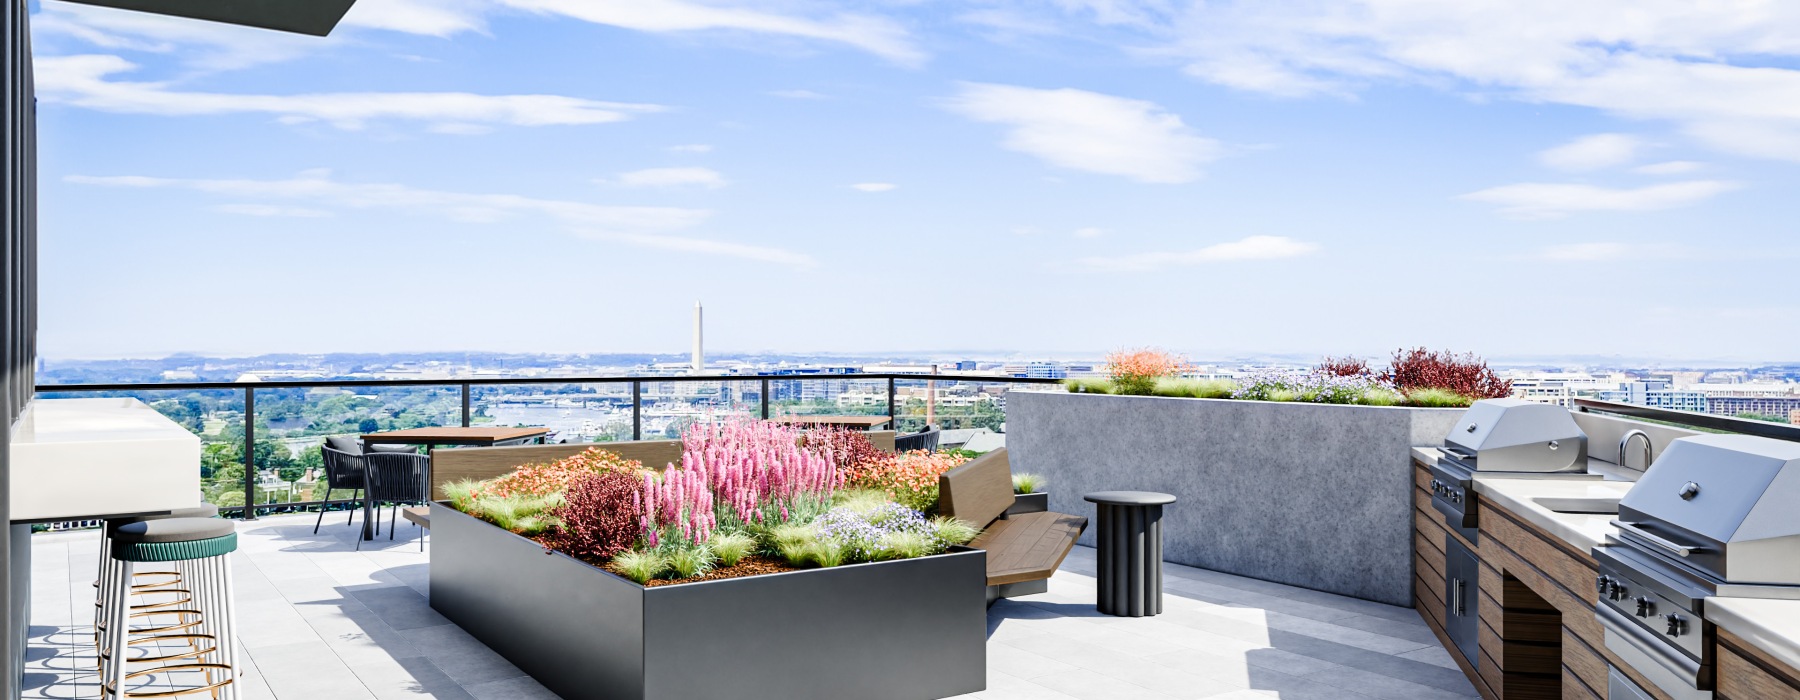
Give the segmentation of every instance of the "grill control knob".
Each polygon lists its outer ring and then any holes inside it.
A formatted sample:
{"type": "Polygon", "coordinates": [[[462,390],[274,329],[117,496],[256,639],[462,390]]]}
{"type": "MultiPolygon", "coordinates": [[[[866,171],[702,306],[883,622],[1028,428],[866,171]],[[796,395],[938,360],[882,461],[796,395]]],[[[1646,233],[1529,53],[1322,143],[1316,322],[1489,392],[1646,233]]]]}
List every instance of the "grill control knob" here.
{"type": "Polygon", "coordinates": [[[1636,615],[1640,617],[1648,617],[1654,613],[1654,601],[1648,597],[1640,596],[1635,599],[1637,606],[1636,615]]]}
{"type": "Polygon", "coordinates": [[[1613,580],[1610,576],[1604,575],[1597,576],[1596,582],[1597,594],[1604,595],[1608,589],[1613,580]]]}
{"type": "Polygon", "coordinates": [[[1684,618],[1676,614],[1669,614],[1663,617],[1667,624],[1666,633],[1668,636],[1675,637],[1679,636],[1686,631],[1686,622],[1684,618]]]}
{"type": "Polygon", "coordinates": [[[1616,601],[1622,600],[1626,598],[1627,588],[1616,580],[1609,582],[1607,593],[1609,599],[1616,601]]]}

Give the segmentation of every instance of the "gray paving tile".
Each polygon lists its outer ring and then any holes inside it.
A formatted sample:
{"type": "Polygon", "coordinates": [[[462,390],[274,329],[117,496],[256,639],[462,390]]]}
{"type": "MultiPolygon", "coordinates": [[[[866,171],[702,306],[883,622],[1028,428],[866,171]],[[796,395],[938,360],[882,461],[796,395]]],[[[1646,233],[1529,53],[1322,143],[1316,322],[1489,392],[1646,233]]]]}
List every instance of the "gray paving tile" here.
{"type": "Polygon", "coordinates": [[[250,653],[268,686],[277,698],[331,698],[335,700],[371,699],[375,697],[364,684],[322,640],[252,649],[250,653]]]}
{"type": "MultiPolygon", "coordinates": [[[[1078,547],[1050,582],[1048,593],[997,603],[989,611],[988,688],[963,700],[1068,700],[1072,698],[1209,698],[1215,700],[1366,700],[1371,697],[1466,698],[1474,691],[1412,610],[1171,564],[1166,569],[1165,614],[1148,619],[1103,616],[1093,608],[1092,550],[1078,547]]],[[[429,552],[419,553],[416,541],[382,540],[355,552],[355,529],[329,523],[315,536],[310,515],[267,517],[240,527],[241,556],[233,557],[245,666],[240,680],[246,697],[256,700],[310,698],[554,698],[520,670],[430,610],[427,601],[429,552]]],[[[27,661],[27,699],[62,700],[95,695],[87,637],[98,539],[91,532],[34,537],[33,634],[27,661]]]]}
{"type": "Polygon", "coordinates": [[[559,696],[551,692],[529,677],[521,677],[475,685],[467,688],[469,695],[477,700],[559,700],[559,696]]]}
{"type": "Polygon", "coordinates": [[[423,655],[465,688],[475,685],[525,675],[518,668],[453,624],[406,630],[402,632],[423,655]]]}
{"type": "Polygon", "coordinates": [[[431,608],[426,598],[411,587],[398,585],[383,587],[354,589],[349,592],[361,603],[394,628],[402,630],[438,626],[449,624],[448,620],[431,608]]]}
{"type": "Polygon", "coordinates": [[[474,696],[424,657],[388,659],[351,665],[352,670],[374,696],[383,700],[418,700],[426,698],[441,700],[468,700],[474,696]]]}

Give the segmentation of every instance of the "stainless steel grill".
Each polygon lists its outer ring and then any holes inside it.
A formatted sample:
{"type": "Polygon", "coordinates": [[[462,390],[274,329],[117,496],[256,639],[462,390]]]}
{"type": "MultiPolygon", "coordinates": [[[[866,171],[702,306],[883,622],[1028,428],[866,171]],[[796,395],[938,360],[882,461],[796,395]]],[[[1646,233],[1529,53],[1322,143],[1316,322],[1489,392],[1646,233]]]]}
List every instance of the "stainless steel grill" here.
{"type": "Polygon", "coordinates": [[[1473,542],[1477,535],[1477,496],[1470,488],[1474,473],[1546,477],[1586,476],[1587,449],[1586,436],[1566,408],[1516,399],[1490,399],[1474,402],[1445,439],[1441,457],[1432,470],[1433,506],[1446,516],[1447,523],[1473,542]]]}
{"type": "Polygon", "coordinates": [[[1713,686],[1712,625],[1705,621],[1705,600],[1714,595],[1800,599],[1800,444],[1746,435],[1701,435],[1675,440],[1622,499],[1614,536],[1594,552],[1599,563],[1597,616],[1606,630],[1606,646],[1672,696],[1681,700],[1709,698],[1713,686]]]}

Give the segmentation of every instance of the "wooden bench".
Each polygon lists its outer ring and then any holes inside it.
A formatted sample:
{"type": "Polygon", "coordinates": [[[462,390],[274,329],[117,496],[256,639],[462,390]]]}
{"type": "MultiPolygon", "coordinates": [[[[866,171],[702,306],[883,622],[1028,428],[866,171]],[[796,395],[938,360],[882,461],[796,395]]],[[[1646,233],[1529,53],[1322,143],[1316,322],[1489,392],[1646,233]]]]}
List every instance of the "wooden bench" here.
{"type": "Polygon", "coordinates": [[[1046,592],[1048,579],[1057,569],[1087,525],[1086,517],[1045,511],[1023,512],[1016,508],[1012,477],[1006,451],[1003,447],[941,474],[939,512],[981,526],[983,530],[968,546],[987,551],[988,603],[1000,598],[1046,592]]]}
{"type": "Polygon", "coordinates": [[[428,530],[430,529],[430,505],[423,505],[421,506],[415,506],[405,507],[401,509],[401,516],[405,519],[413,523],[428,530]]]}

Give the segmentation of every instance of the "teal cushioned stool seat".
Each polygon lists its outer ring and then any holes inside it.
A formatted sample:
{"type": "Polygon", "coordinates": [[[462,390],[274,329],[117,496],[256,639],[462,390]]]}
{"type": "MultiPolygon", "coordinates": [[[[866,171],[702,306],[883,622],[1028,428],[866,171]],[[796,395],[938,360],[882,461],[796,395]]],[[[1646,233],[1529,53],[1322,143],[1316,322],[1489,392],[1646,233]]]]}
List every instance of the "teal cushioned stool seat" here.
{"type": "MultiPolygon", "coordinates": [[[[238,665],[231,569],[227,556],[236,550],[238,541],[234,521],[212,517],[183,517],[163,516],[108,526],[101,608],[106,621],[100,634],[101,698],[113,700],[207,693],[219,700],[237,700],[238,665]],[[173,576],[173,580],[133,586],[138,576],[173,576]]],[[[204,507],[186,512],[209,512],[204,507]]]]}
{"type": "Polygon", "coordinates": [[[165,518],[125,524],[115,529],[112,534],[111,553],[116,560],[136,562],[168,562],[224,555],[236,549],[237,539],[233,521],[214,518],[165,518]]]}

